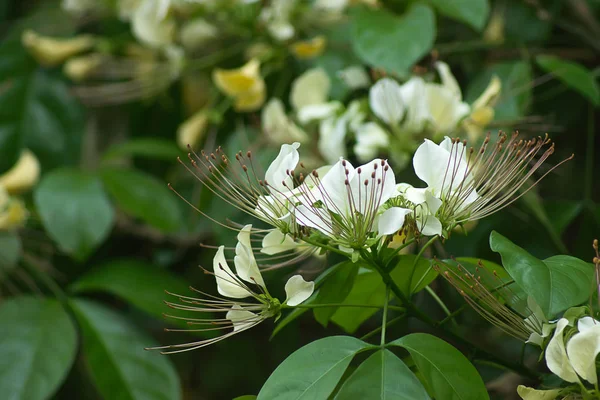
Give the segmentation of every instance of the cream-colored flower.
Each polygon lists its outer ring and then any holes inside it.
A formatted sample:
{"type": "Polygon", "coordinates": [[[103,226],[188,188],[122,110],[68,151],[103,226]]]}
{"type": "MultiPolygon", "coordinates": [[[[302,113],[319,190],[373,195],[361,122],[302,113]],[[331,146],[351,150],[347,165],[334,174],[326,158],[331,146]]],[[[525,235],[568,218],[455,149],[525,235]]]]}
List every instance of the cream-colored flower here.
{"type": "Polygon", "coordinates": [[[354,65],[346,68],[336,73],[351,90],[365,88],[370,86],[371,80],[368,74],[363,66],[359,65],[354,65]]]}
{"type": "Polygon", "coordinates": [[[260,62],[256,59],[252,59],[242,67],[235,69],[226,70],[217,68],[213,72],[213,80],[216,86],[224,93],[229,96],[234,98],[234,108],[238,111],[253,111],[259,109],[265,101],[266,95],[266,88],[265,83],[260,73],[260,62]]]}
{"type": "Polygon", "coordinates": [[[326,39],[324,35],[320,35],[308,40],[294,42],[290,47],[291,52],[299,59],[309,59],[314,58],[320,55],[324,52],[326,45],[326,39]]]}
{"type": "Polygon", "coordinates": [[[305,142],[309,139],[307,134],[300,128],[286,115],[283,103],[278,99],[274,98],[269,101],[262,110],[261,119],[263,131],[271,143],[279,145],[291,142],[305,142]]]}
{"type": "Polygon", "coordinates": [[[29,52],[41,65],[48,66],[55,66],[62,63],[71,57],[91,49],[96,45],[96,39],[90,35],[81,35],[70,38],[56,38],[43,36],[31,30],[26,30],[22,36],[22,44],[29,52]]]}
{"type": "Polygon", "coordinates": [[[28,214],[24,204],[21,200],[15,199],[9,196],[4,187],[0,186],[0,231],[5,230],[11,230],[16,229],[22,226],[27,218],[28,214]]]}
{"type": "Polygon", "coordinates": [[[482,134],[485,127],[491,123],[495,115],[494,106],[501,93],[501,81],[495,74],[491,79],[487,87],[484,91],[471,105],[471,113],[463,122],[463,127],[467,133],[470,140],[478,140],[482,134]]]}
{"type": "Polygon", "coordinates": [[[290,96],[290,102],[296,111],[299,112],[305,107],[310,106],[321,105],[327,103],[330,89],[331,87],[331,82],[325,70],[321,68],[314,68],[308,70],[293,81],[290,96]]]}
{"type": "Polygon", "coordinates": [[[188,145],[195,149],[202,140],[208,125],[208,115],[206,109],[201,109],[194,114],[180,125],[177,131],[177,142],[180,148],[184,150],[188,150],[188,145]]]}
{"type": "Polygon", "coordinates": [[[9,170],[0,176],[0,186],[4,188],[9,194],[13,194],[25,192],[29,190],[38,182],[40,174],[40,167],[38,159],[31,151],[26,149],[22,153],[16,164],[9,170]]]}
{"type": "Polygon", "coordinates": [[[559,395],[562,391],[562,389],[540,390],[534,389],[523,385],[519,385],[517,389],[518,395],[524,400],[555,400],[559,395]]]}
{"type": "Polygon", "coordinates": [[[132,31],[138,40],[149,46],[159,48],[172,44],[175,38],[176,32],[176,22],[174,18],[167,13],[170,5],[169,0],[144,0],[135,10],[131,18],[132,31]]]}
{"type": "Polygon", "coordinates": [[[103,63],[106,59],[104,55],[97,53],[94,53],[86,55],[71,58],[63,65],[63,73],[74,82],[81,82],[89,78],[103,63]]]}
{"type": "Polygon", "coordinates": [[[187,51],[194,51],[199,50],[208,43],[216,38],[218,34],[218,30],[216,26],[210,23],[205,19],[201,18],[197,18],[185,23],[182,27],[179,33],[180,42],[187,51]]]}

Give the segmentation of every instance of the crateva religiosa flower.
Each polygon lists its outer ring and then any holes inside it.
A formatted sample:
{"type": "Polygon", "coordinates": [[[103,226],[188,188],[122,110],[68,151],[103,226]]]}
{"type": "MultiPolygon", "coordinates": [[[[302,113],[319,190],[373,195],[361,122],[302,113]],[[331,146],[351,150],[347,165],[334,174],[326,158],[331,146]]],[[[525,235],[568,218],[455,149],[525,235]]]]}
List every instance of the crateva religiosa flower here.
{"type": "Polygon", "coordinates": [[[198,313],[210,313],[208,318],[195,318],[167,315],[165,317],[186,320],[191,329],[166,329],[170,331],[190,331],[201,332],[231,330],[213,338],[173,345],[150,348],[162,350],[163,354],[175,353],[202,348],[228,338],[251,328],[272,317],[278,318],[283,306],[294,307],[308,299],[314,291],[314,282],[306,282],[301,275],[294,275],[285,283],[286,300],[282,303],[268,292],[252,249],[251,240],[252,225],[246,225],[239,231],[234,260],[235,272],[229,267],[225,254],[225,247],[220,245],[213,260],[213,271],[208,273],[215,276],[220,297],[191,288],[203,296],[198,298],[167,293],[177,298],[179,302],[165,302],[168,306],[176,310],[198,313]],[[251,297],[254,301],[243,300],[251,297]]]}

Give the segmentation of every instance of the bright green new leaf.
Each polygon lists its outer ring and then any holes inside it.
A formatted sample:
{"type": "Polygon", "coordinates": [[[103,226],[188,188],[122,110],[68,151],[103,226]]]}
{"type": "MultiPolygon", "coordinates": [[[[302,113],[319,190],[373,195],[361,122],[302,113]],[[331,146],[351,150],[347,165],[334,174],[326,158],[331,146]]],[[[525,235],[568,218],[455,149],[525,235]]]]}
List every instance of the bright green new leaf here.
{"type": "Polygon", "coordinates": [[[51,397],[66,377],[74,360],[77,348],[77,334],[75,325],[67,313],[57,301],[26,296],[20,296],[4,301],[0,307],[0,368],[0,392],[3,399],[43,400],[51,397]]]}
{"type": "Polygon", "coordinates": [[[363,7],[357,8],[352,15],[353,21],[352,42],[355,53],[366,63],[374,67],[381,68],[400,75],[407,75],[411,67],[431,50],[436,36],[435,14],[430,7],[421,3],[414,3],[402,17],[398,17],[383,8],[369,8],[363,7]]]}
{"type": "Polygon", "coordinates": [[[358,339],[347,336],[332,336],[315,341],[297,350],[284,360],[271,375],[262,388],[258,396],[258,400],[302,400],[325,399],[332,393],[355,354],[372,346],[358,339]]]}
{"type": "Polygon", "coordinates": [[[536,61],[539,66],[547,72],[552,74],[569,87],[577,91],[581,94],[589,99],[596,106],[600,105],[600,90],[595,77],[591,72],[581,65],[571,61],[563,60],[555,56],[541,55],[536,57],[536,61]]]}
{"type": "Polygon", "coordinates": [[[191,295],[190,290],[184,281],[169,272],[151,264],[131,259],[121,259],[111,261],[96,267],[69,287],[71,291],[76,293],[101,291],[110,293],[123,299],[129,303],[151,315],[162,318],[164,312],[170,309],[162,301],[169,295],[163,294],[165,290],[175,294],[184,295],[191,295]]]}
{"type": "Polygon", "coordinates": [[[107,189],[118,205],[126,212],[163,231],[170,232],[174,231],[182,226],[182,216],[177,197],[168,189],[167,184],[144,172],[132,169],[111,167],[100,170],[100,175],[107,189]]]}
{"type": "Polygon", "coordinates": [[[481,31],[484,27],[490,12],[490,7],[489,0],[454,0],[450,1],[446,0],[432,0],[433,6],[442,14],[454,19],[468,24],[478,31],[481,31]]]}
{"type": "Polygon", "coordinates": [[[388,350],[379,350],[362,363],[344,383],[336,396],[334,400],[359,400],[366,399],[399,400],[430,399],[425,389],[413,372],[398,357],[388,350]]]}
{"type": "Polygon", "coordinates": [[[423,289],[437,277],[437,272],[433,269],[431,260],[421,257],[417,260],[416,255],[401,255],[399,263],[397,265],[390,274],[395,282],[407,297],[423,289]]]}
{"type": "Polygon", "coordinates": [[[17,263],[21,255],[22,245],[19,235],[15,232],[0,231],[0,274],[12,269],[17,263]]]}
{"type": "Polygon", "coordinates": [[[490,236],[490,246],[492,250],[500,253],[504,267],[514,280],[526,293],[534,298],[546,316],[550,319],[559,313],[571,307],[579,305],[587,300],[593,288],[594,276],[594,269],[592,265],[573,257],[564,255],[554,256],[541,261],[497,232],[493,231],[490,236]]]}
{"type": "Polygon", "coordinates": [[[64,168],[52,171],[44,177],[34,192],[34,201],[44,226],[51,238],[56,241],[61,249],[79,260],[83,260],[99,245],[106,239],[112,227],[114,218],[114,210],[103,188],[101,181],[96,177],[80,170],[64,168]]]}
{"type": "MultiPolygon", "coordinates": [[[[338,267],[334,273],[329,276],[322,286],[315,300],[315,304],[331,304],[340,303],[344,301],[350,292],[359,269],[358,264],[346,262],[342,266],[338,267]]],[[[339,307],[325,307],[323,308],[316,308],[313,310],[315,319],[326,328],[331,317],[339,307]]]]}
{"type": "Polygon", "coordinates": [[[490,399],[485,385],[476,369],[461,352],[443,340],[431,335],[423,333],[412,333],[388,344],[402,347],[409,352],[417,367],[418,371],[427,384],[433,397],[437,399],[478,400],[490,399]]]}
{"type": "Polygon", "coordinates": [[[91,301],[76,299],[70,303],[81,328],[83,345],[83,354],[90,374],[98,390],[103,398],[109,399],[138,400],[174,400],[181,399],[181,389],[177,373],[169,358],[158,353],[144,350],[145,347],[154,345],[154,341],[142,333],[128,320],[114,311],[91,301]]]}

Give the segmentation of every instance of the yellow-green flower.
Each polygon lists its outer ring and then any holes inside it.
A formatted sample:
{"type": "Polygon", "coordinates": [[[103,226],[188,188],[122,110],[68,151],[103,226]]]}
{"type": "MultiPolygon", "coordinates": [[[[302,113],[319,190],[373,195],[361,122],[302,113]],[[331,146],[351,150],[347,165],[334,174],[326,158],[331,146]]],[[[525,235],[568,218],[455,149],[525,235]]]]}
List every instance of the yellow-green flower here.
{"type": "Polygon", "coordinates": [[[40,167],[37,157],[29,150],[24,150],[16,164],[8,171],[0,176],[0,187],[8,193],[11,194],[26,192],[34,186],[38,182],[40,173],[40,167]]]}
{"type": "Polygon", "coordinates": [[[326,39],[323,35],[319,35],[309,40],[302,41],[298,41],[292,44],[290,48],[291,52],[299,59],[310,59],[318,56],[322,54],[325,49],[326,45],[326,39]]]}
{"type": "Polygon", "coordinates": [[[177,134],[177,142],[180,148],[186,151],[188,145],[194,148],[197,146],[204,136],[204,134],[208,125],[208,115],[205,109],[201,109],[181,124],[178,129],[177,134]]]}
{"type": "Polygon", "coordinates": [[[55,38],[43,36],[31,30],[26,30],[22,36],[22,41],[23,45],[40,64],[46,66],[55,66],[62,63],[71,57],[77,55],[90,49],[96,45],[96,39],[90,35],[81,35],[71,38],[55,38]]]}
{"type": "Polygon", "coordinates": [[[259,109],[265,101],[266,97],[266,90],[265,83],[260,73],[260,62],[256,59],[252,59],[240,68],[227,70],[218,68],[213,71],[213,80],[216,86],[224,93],[234,99],[234,107],[236,111],[253,111],[259,109]]]}

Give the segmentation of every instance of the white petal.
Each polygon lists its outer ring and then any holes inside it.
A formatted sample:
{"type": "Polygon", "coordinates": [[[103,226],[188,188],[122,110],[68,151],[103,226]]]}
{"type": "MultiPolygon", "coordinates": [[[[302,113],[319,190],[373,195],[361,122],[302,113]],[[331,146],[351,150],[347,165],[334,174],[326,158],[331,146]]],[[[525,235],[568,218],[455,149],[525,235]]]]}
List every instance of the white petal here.
{"type": "Polygon", "coordinates": [[[435,196],[440,196],[450,158],[450,153],[444,149],[427,139],[425,139],[424,143],[419,146],[414,155],[413,162],[415,173],[420,179],[426,183],[435,196]]]}
{"type": "Polygon", "coordinates": [[[279,253],[295,249],[299,245],[288,235],[283,233],[278,229],[272,229],[263,239],[261,252],[268,255],[278,254],[279,253]]]}
{"type": "Polygon", "coordinates": [[[249,328],[262,318],[260,316],[252,312],[245,310],[240,306],[236,304],[232,306],[231,310],[228,311],[225,318],[230,320],[232,323],[234,332],[242,331],[249,328]]]}
{"type": "Polygon", "coordinates": [[[341,103],[335,101],[325,103],[321,103],[309,105],[304,106],[297,111],[297,115],[298,121],[302,124],[306,124],[312,121],[326,119],[334,116],[342,107],[341,103]]]}
{"type": "Polygon", "coordinates": [[[438,218],[431,214],[427,215],[421,216],[418,221],[419,227],[420,232],[425,236],[432,236],[437,235],[442,236],[442,225],[438,218]]]}
{"type": "Polygon", "coordinates": [[[346,120],[341,118],[337,119],[332,118],[321,121],[319,128],[319,136],[318,147],[321,154],[327,162],[332,163],[339,159],[341,157],[346,157],[346,152],[345,139],[347,131],[346,120]]]}
{"type": "MultiPolygon", "coordinates": [[[[566,348],[569,359],[575,371],[583,378],[593,384],[597,384],[596,361],[596,357],[600,351],[600,324],[596,323],[594,326],[586,328],[573,336],[569,341],[566,348]]],[[[591,320],[592,318],[587,317],[591,320]]]]}
{"type": "Polygon", "coordinates": [[[517,389],[518,395],[524,400],[555,400],[562,390],[561,389],[543,390],[539,390],[521,385],[519,385],[517,389]]]}
{"type": "Polygon", "coordinates": [[[349,210],[347,187],[345,183],[346,179],[351,182],[355,175],[355,171],[351,163],[340,159],[322,178],[318,189],[315,189],[315,192],[323,194],[321,197],[327,208],[336,213],[346,215],[349,210]]]}
{"type": "Polygon", "coordinates": [[[462,98],[460,87],[457,82],[448,65],[444,62],[438,61],[435,66],[440,76],[442,83],[442,85],[446,88],[454,95],[457,100],[461,100],[462,98]]]}
{"type": "Polygon", "coordinates": [[[558,322],[555,332],[546,349],[546,353],[545,357],[548,368],[556,375],[568,382],[578,382],[579,380],[569,360],[565,347],[563,335],[563,331],[567,327],[569,323],[567,319],[561,318],[558,322]]]}
{"type": "Polygon", "coordinates": [[[233,298],[244,298],[252,295],[243,285],[239,279],[232,272],[227,263],[224,253],[224,246],[220,246],[213,260],[213,269],[215,274],[218,292],[222,295],[233,298]]]}
{"type": "Polygon", "coordinates": [[[591,317],[587,316],[586,317],[580,318],[578,321],[578,328],[579,332],[584,332],[590,329],[600,325],[600,321],[598,321],[591,317]]]}
{"type": "Polygon", "coordinates": [[[237,274],[239,277],[247,282],[260,285],[260,286],[265,287],[265,285],[253,253],[250,237],[252,225],[245,225],[240,231],[237,236],[238,242],[235,249],[236,255],[234,258],[234,262],[237,274]]]}
{"type": "Polygon", "coordinates": [[[447,134],[455,130],[459,122],[470,113],[470,106],[466,103],[457,100],[453,93],[443,86],[436,84],[428,84],[426,87],[426,94],[433,125],[432,128],[435,134],[447,134]]]}
{"type": "Polygon", "coordinates": [[[305,132],[301,129],[292,121],[288,117],[285,113],[285,110],[283,104],[280,99],[273,98],[264,106],[261,115],[261,120],[264,133],[268,137],[271,142],[279,144],[294,141],[305,142],[308,138],[305,132]]]}
{"type": "Polygon", "coordinates": [[[295,110],[299,110],[305,106],[326,103],[328,96],[331,84],[330,80],[325,70],[321,68],[314,68],[305,72],[301,75],[293,82],[290,95],[290,102],[295,110]]]}
{"type": "Polygon", "coordinates": [[[412,211],[409,209],[397,207],[392,207],[383,212],[379,217],[378,224],[378,231],[379,235],[390,235],[396,232],[401,229],[404,224],[406,215],[410,214],[412,211]]]}
{"type": "Polygon", "coordinates": [[[137,39],[152,47],[161,47],[169,44],[173,41],[176,31],[176,24],[174,20],[170,18],[166,18],[162,9],[164,5],[161,0],[145,0],[134,12],[131,20],[132,30],[137,39]]]}
{"type": "Polygon", "coordinates": [[[317,209],[311,206],[299,205],[295,209],[295,213],[296,220],[299,225],[316,229],[328,236],[334,237],[334,233],[331,229],[332,219],[327,209],[317,209]]]}
{"type": "Polygon", "coordinates": [[[377,209],[388,200],[393,197],[397,197],[398,193],[396,187],[395,175],[392,169],[388,165],[386,161],[377,158],[356,168],[354,176],[350,181],[350,187],[354,206],[356,210],[363,214],[372,209],[377,209]],[[374,173],[375,179],[372,178],[374,173]]]}
{"type": "Polygon", "coordinates": [[[401,129],[409,133],[421,133],[432,118],[431,116],[426,93],[426,85],[424,80],[419,77],[413,77],[403,84],[400,89],[402,97],[407,109],[406,116],[401,129]]]}
{"type": "Polygon", "coordinates": [[[472,104],[472,109],[474,110],[488,106],[493,106],[498,98],[500,94],[501,90],[501,81],[497,75],[493,75],[487,87],[484,91],[472,104]]]}
{"type": "Polygon", "coordinates": [[[400,86],[395,80],[388,78],[383,78],[376,82],[371,88],[369,92],[369,105],[374,114],[383,121],[392,125],[397,125],[404,115],[405,107],[400,90],[400,86]]]}
{"type": "Polygon", "coordinates": [[[389,134],[375,122],[369,122],[359,126],[356,133],[357,142],[354,147],[354,151],[358,159],[364,162],[365,161],[374,157],[378,154],[379,150],[388,146],[389,146],[389,134]]]}
{"type": "Polygon", "coordinates": [[[295,306],[302,303],[311,296],[314,291],[314,282],[309,282],[305,281],[301,275],[294,275],[287,281],[285,285],[286,299],[285,304],[291,306],[295,306]]]}
{"type": "Polygon", "coordinates": [[[293,180],[287,173],[295,169],[299,160],[299,154],[297,150],[301,145],[297,142],[290,145],[288,144],[283,144],[277,157],[270,165],[266,172],[265,177],[268,184],[273,188],[276,193],[286,192],[292,189],[293,180]]]}
{"type": "Polygon", "coordinates": [[[337,74],[349,88],[353,90],[363,88],[370,86],[371,80],[364,67],[360,65],[354,65],[346,68],[338,72],[337,74]]]}

